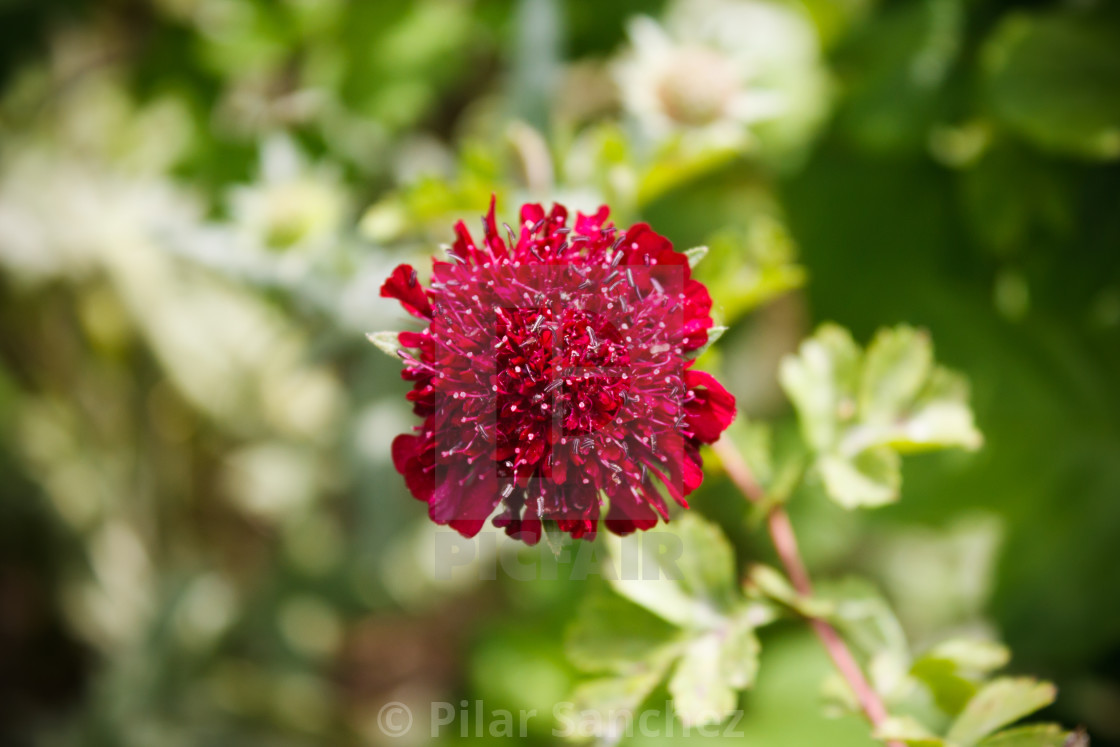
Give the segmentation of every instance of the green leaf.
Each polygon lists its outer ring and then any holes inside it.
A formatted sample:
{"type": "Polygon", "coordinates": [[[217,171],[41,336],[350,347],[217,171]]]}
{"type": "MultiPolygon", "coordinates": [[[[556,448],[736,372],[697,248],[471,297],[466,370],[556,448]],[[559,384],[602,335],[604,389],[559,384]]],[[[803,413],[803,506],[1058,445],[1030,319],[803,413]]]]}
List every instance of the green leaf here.
{"type": "Polygon", "coordinates": [[[784,575],[772,567],[757,563],[748,571],[748,580],[751,586],[766,597],[773,600],[807,618],[826,618],[834,612],[833,606],[827,602],[811,597],[807,597],[798,593],[784,575]]]}
{"type": "Polygon", "coordinates": [[[859,396],[860,412],[864,420],[871,423],[890,422],[914,400],[928,377],[933,364],[933,353],[928,334],[905,325],[880,330],[866,350],[859,396]]]}
{"type": "MultiPolygon", "coordinates": [[[[590,724],[598,728],[598,736],[602,744],[616,744],[625,734],[626,728],[634,713],[662,679],[668,664],[663,668],[623,677],[591,680],[576,687],[571,697],[576,711],[597,714],[597,718],[590,720],[590,724]]],[[[569,737],[579,737],[579,733],[561,735],[569,737]]]]}
{"type": "Polygon", "coordinates": [[[599,672],[634,673],[655,666],[678,645],[678,633],[674,627],[642,608],[603,588],[592,592],[582,600],[575,618],[566,631],[565,650],[572,663],[584,672],[599,672]]]}
{"type": "Polygon", "coordinates": [[[1055,724],[1041,724],[1010,729],[986,738],[979,742],[980,747],[1065,747],[1071,734],[1055,724]]]}
{"type": "Polygon", "coordinates": [[[949,661],[962,671],[979,676],[1004,667],[1010,660],[1010,653],[1006,647],[996,642],[973,639],[958,638],[945,641],[937,645],[922,658],[935,659],[949,661]]]}
{"type": "Polygon", "coordinates": [[[1012,723],[1052,703],[1057,692],[1053,685],[1030,678],[999,678],[984,686],[968,703],[947,734],[948,741],[969,747],[1004,726],[1012,723]]]}
{"type": "Polygon", "coordinates": [[[939,708],[951,716],[957,716],[976,693],[984,676],[996,669],[1003,667],[1009,661],[1009,653],[1005,647],[997,643],[971,639],[953,639],[940,644],[916,660],[910,673],[928,688],[939,708]]]}
{"type": "Polygon", "coordinates": [[[945,744],[943,740],[932,733],[912,717],[890,717],[874,730],[874,738],[883,741],[896,741],[917,747],[939,747],[945,744]]]}
{"type": "Polygon", "coordinates": [[[686,356],[693,359],[698,358],[708,351],[723,335],[729,328],[725,326],[714,326],[708,330],[708,338],[704,345],[686,356]]]}
{"type": "Polygon", "coordinates": [[[900,463],[897,453],[888,448],[882,447],[861,452],[853,458],[830,454],[821,457],[817,465],[829,496],[842,506],[849,509],[860,507],[876,507],[892,502],[897,499],[901,481],[900,463]]]}
{"type": "Polygon", "coordinates": [[[398,352],[402,347],[399,342],[398,332],[377,332],[366,334],[367,339],[383,352],[398,361],[400,360],[398,352]]]}
{"type": "Polygon", "coordinates": [[[699,246],[688,249],[684,253],[687,257],[690,268],[694,269],[709,253],[709,247],[705,246],[699,246]]]}
{"type": "Polygon", "coordinates": [[[860,578],[852,577],[836,581],[817,584],[816,595],[819,603],[832,607],[828,619],[850,644],[869,659],[868,672],[873,685],[880,693],[890,696],[904,687],[911,664],[910,646],[903,628],[890,605],[872,583],[860,578]]]}
{"type": "Polygon", "coordinates": [[[963,377],[939,367],[932,372],[924,388],[910,408],[909,414],[894,424],[885,442],[899,451],[910,452],[952,447],[974,450],[982,444],[982,436],[975,426],[972,411],[968,404],[968,387],[963,377]]]}
{"type": "Polygon", "coordinates": [[[938,707],[950,716],[957,716],[975,695],[978,689],[977,683],[963,676],[953,662],[943,659],[924,657],[915,662],[911,670],[910,674],[926,686],[938,707]]]}
{"type": "Polygon", "coordinates": [[[780,366],[780,381],[797,410],[804,439],[816,455],[815,465],[828,495],[845,508],[880,506],[897,500],[901,482],[899,453],[950,447],[976,448],[982,443],[968,404],[968,388],[959,376],[934,364],[932,346],[926,334],[905,325],[880,331],[864,354],[844,329],[827,323],[801,345],[797,356],[787,357],[780,366]]]}
{"type": "Polygon", "coordinates": [[[998,27],[986,46],[983,57],[987,93],[993,111],[1002,123],[1038,146],[1060,153],[1094,159],[1115,159],[1120,157],[1120,98],[1115,94],[1120,88],[1120,58],[1116,54],[1120,41],[1115,25],[1100,20],[1090,14],[1066,12],[1045,14],[1011,14],[998,27]]]}
{"type": "Polygon", "coordinates": [[[823,450],[831,447],[839,440],[842,424],[856,414],[855,392],[857,388],[860,369],[860,350],[846,329],[832,324],[825,324],[818,329],[814,336],[803,342],[796,357],[787,357],[782,361],[779,372],[780,382],[796,408],[806,440],[812,447],[823,450]]]}
{"type": "Polygon", "coordinates": [[[692,598],[708,602],[721,611],[731,607],[737,588],[736,567],[733,549],[718,526],[703,520],[696,513],[688,513],[668,526],[668,530],[680,539],[682,553],[678,560],[678,566],[681,572],[680,584],[692,598]]]}
{"type": "Polygon", "coordinates": [[[757,627],[774,619],[773,610],[751,603],[743,609],[742,613],[733,618],[723,635],[720,672],[720,677],[732,688],[740,690],[753,686],[757,676],[761,647],[756,632],[757,627]]]}
{"type": "Polygon", "coordinates": [[[760,645],[755,631],[758,626],[773,619],[771,611],[756,604],[748,604],[729,620],[723,629],[699,635],[688,645],[669,682],[669,691],[673,698],[675,711],[686,725],[696,725],[721,722],[729,716],[738,702],[737,692],[753,685],[757,674],[760,645]]]}
{"type": "Polygon", "coordinates": [[[622,559],[635,552],[641,553],[641,569],[657,569],[656,578],[638,577],[623,573],[611,579],[611,584],[618,593],[672,623],[684,628],[709,629],[722,624],[724,612],[732,606],[737,587],[733,552],[721,530],[694,514],[687,514],[667,527],[663,536],[666,542],[656,542],[643,539],[634,542],[631,548],[623,549],[623,539],[613,536],[608,539],[613,556],[622,559]]]}
{"type": "Polygon", "coordinates": [[[715,302],[723,308],[726,320],[735,320],[745,313],[768,301],[803,285],[806,278],[806,271],[797,262],[796,246],[789,231],[781,221],[765,213],[751,216],[748,227],[729,228],[716,233],[709,238],[710,257],[697,271],[697,278],[707,285],[715,302]]]}
{"type": "Polygon", "coordinates": [[[673,708],[685,725],[697,725],[722,722],[734,709],[737,702],[736,691],[723,675],[722,657],[723,653],[720,638],[715,632],[699,636],[689,644],[669,681],[668,688],[673,700],[673,708]]]}

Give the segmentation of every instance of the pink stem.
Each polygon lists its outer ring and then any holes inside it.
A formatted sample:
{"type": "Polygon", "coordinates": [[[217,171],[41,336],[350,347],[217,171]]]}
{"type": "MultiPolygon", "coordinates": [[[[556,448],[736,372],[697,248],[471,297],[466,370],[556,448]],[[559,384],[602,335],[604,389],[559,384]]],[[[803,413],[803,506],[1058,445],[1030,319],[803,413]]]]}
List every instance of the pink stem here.
{"type": "MultiPolygon", "coordinates": [[[[865,715],[874,728],[878,728],[889,716],[882,700],[866,678],[862,670],[839,634],[832,625],[823,620],[813,618],[810,623],[839,672],[853,690],[865,715]]],[[[801,557],[793,527],[785,510],[778,504],[769,511],[768,528],[777,553],[795,589],[806,597],[812,594],[812,584],[806,567],[801,557]]],[[[730,478],[749,501],[757,503],[765,499],[764,491],[754,478],[750,469],[730,440],[721,440],[712,446],[721,459],[730,478]]],[[[888,741],[889,747],[905,747],[900,742],[888,741]]]]}

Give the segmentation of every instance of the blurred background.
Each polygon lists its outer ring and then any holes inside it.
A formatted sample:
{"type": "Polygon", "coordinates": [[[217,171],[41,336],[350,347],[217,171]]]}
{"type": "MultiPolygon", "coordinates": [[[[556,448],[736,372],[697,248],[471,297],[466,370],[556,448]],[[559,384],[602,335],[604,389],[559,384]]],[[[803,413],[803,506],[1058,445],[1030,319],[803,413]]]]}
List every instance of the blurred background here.
{"type": "MultiPolygon", "coordinates": [[[[336,745],[425,743],[428,703],[483,700],[487,709],[539,709],[527,741],[552,744],[550,712],[579,678],[563,656],[563,631],[587,585],[559,575],[522,581],[478,570],[517,550],[490,535],[450,577],[432,562],[443,541],[389,463],[390,439],[412,425],[397,364],[366,343],[363,333],[408,325],[396,304],[376,297],[380,282],[402,260],[425,267],[460,216],[475,225],[493,190],[506,221],[523,200],[559,201],[587,210],[607,201],[620,224],[645,219],[682,249],[704,243],[713,249],[699,270],[731,330],[706,361],[738,396],[743,414],[793,427],[775,378],[776,363],[821,321],[839,321],[865,342],[878,326],[906,322],[930,329],[941,360],[970,377],[984,449],[907,460],[901,503],[873,512],[843,513],[806,485],[791,509],[816,575],[869,574],[893,602],[916,648],[958,631],[982,631],[1009,643],[1013,669],[1055,679],[1062,694],[1047,716],[1088,727],[1096,745],[1120,745],[1120,46],[1120,13],[1113,2],[954,0],[0,0],[0,745],[336,745]],[[420,723],[407,738],[387,740],[376,715],[390,700],[413,705],[420,723]]],[[[820,682],[829,665],[808,633],[791,624],[765,630],[760,683],[744,697],[746,742],[773,745],[871,745],[862,723],[821,714],[820,682]]],[[[695,509],[724,526],[744,561],[769,557],[766,538],[750,528],[742,501],[715,470],[695,498],[695,509]]],[[[459,741],[462,714],[440,741],[459,741]]]]}

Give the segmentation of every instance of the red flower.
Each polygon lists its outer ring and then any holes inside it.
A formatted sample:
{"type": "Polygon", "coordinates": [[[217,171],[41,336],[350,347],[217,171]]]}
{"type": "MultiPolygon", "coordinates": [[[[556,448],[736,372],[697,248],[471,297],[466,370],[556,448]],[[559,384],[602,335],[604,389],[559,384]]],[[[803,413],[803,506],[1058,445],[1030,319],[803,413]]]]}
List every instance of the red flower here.
{"type": "Polygon", "coordinates": [[[710,296],[704,286],[691,278],[687,258],[643,223],[622,231],[607,222],[607,207],[590,216],[579,214],[570,228],[566,209],[558,204],[546,215],[540,204],[523,205],[518,229],[499,231],[492,200],[481,243],[474,240],[463,223],[457,224],[448,262],[434,261],[431,287],[423,289],[410,265],[396,268],[380,295],[398,299],[409,313],[430,322],[424,331],[400,333],[405,379],[415,383],[408,397],[424,424],[393,441],[393,460],[415,498],[428,502],[431,519],[473,537],[500,505],[494,524],[533,545],[539,540],[545,519],[577,538],[595,534],[604,496],[609,502],[605,526],[618,535],[652,527],[669,513],[657,483],[682,506],[702,481],[700,444],[714,442],[735,416],[734,398],[710,375],[692,370],[689,355],[706,343],[712,325],[710,296]]]}

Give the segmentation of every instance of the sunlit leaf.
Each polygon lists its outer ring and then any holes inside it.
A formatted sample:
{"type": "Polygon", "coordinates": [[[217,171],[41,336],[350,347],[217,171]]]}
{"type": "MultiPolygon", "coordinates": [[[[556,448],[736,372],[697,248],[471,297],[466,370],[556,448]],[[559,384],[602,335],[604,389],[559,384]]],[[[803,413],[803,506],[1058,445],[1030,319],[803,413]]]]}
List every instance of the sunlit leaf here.
{"type": "Polygon", "coordinates": [[[396,360],[400,360],[398,353],[401,349],[397,332],[378,332],[374,333],[367,333],[366,338],[380,350],[396,360]]]}
{"type": "Polygon", "coordinates": [[[1052,703],[1056,695],[1054,685],[1029,678],[999,678],[984,686],[968,703],[949,731],[947,737],[949,741],[968,747],[1004,726],[1012,723],[1052,703]]]}
{"type": "Polygon", "coordinates": [[[690,268],[694,269],[709,253],[709,248],[706,246],[698,246],[687,250],[683,253],[687,256],[690,268]]]}
{"type": "Polygon", "coordinates": [[[910,716],[891,717],[874,729],[874,738],[884,741],[895,741],[916,747],[938,747],[945,744],[943,740],[932,733],[928,729],[910,716]]]}
{"type": "Polygon", "coordinates": [[[713,633],[700,636],[689,644],[668,683],[669,692],[672,696],[674,710],[685,724],[694,725],[719,722],[725,719],[735,707],[737,700],[736,691],[723,676],[723,652],[719,636],[713,633]]]}
{"type": "Polygon", "coordinates": [[[846,508],[879,506],[897,500],[901,482],[899,453],[954,447],[975,449],[982,439],[973,422],[966,383],[958,375],[935,365],[928,335],[905,325],[880,331],[864,354],[844,329],[827,323],[801,345],[797,356],[786,357],[780,368],[780,382],[797,409],[804,439],[817,454],[816,466],[828,496],[846,508]]]}
{"type": "MultiPolygon", "coordinates": [[[[986,738],[979,742],[980,747],[1083,747],[1080,745],[1071,745],[1068,741],[1072,735],[1055,724],[1041,724],[1014,728],[1007,730],[986,738]]],[[[1087,747],[1087,741],[1082,744],[1087,747]]]]}
{"type": "Polygon", "coordinates": [[[602,588],[587,595],[580,604],[576,617],[567,629],[565,650],[572,663],[582,670],[590,672],[614,671],[620,673],[642,671],[649,668],[651,664],[662,660],[667,650],[671,649],[679,638],[678,632],[673,626],[642,608],[602,588]]]}

